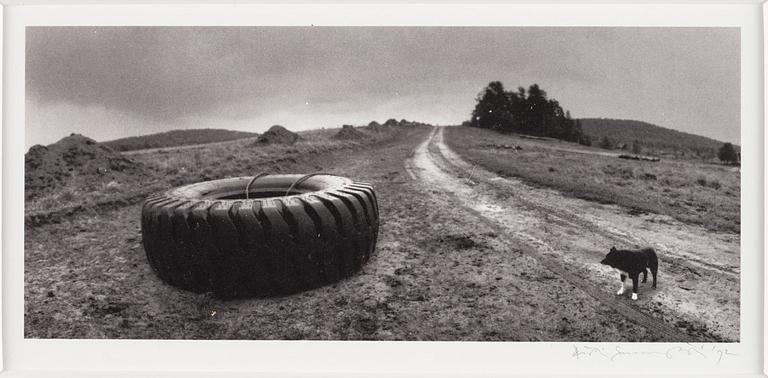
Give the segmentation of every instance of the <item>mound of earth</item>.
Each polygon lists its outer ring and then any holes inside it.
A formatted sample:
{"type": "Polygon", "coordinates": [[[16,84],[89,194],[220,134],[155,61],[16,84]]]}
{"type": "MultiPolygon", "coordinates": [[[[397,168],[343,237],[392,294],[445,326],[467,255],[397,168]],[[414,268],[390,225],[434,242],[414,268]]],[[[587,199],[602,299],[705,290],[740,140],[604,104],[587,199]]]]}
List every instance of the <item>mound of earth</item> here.
{"type": "Polygon", "coordinates": [[[398,126],[398,122],[396,119],[392,118],[384,122],[383,126],[388,127],[394,127],[398,126]]]}
{"type": "Polygon", "coordinates": [[[100,144],[93,140],[79,134],[73,134],[47,146],[37,145],[31,147],[25,155],[25,198],[30,199],[65,185],[72,184],[78,187],[95,187],[101,183],[118,182],[124,181],[126,177],[142,173],[142,166],[108,147],[100,144]]]}
{"type": "Polygon", "coordinates": [[[351,125],[343,125],[341,130],[334,136],[335,139],[346,140],[360,140],[368,138],[365,134],[355,128],[351,125]]]}
{"type": "Polygon", "coordinates": [[[384,132],[390,129],[390,127],[389,126],[385,126],[375,121],[373,121],[368,124],[367,129],[374,132],[384,132]]]}
{"type": "Polygon", "coordinates": [[[409,121],[405,119],[401,119],[398,123],[397,125],[400,127],[411,127],[426,126],[427,124],[421,122],[413,121],[409,121]]]}
{"type": "Polygon", "coordinates": [[[295,133],[288,130],[282,126],[278,125],[273,125],[268,131],[261,135],[253,145],[266,144],[293,144],[299,139],[299,135],[295,133]]]}

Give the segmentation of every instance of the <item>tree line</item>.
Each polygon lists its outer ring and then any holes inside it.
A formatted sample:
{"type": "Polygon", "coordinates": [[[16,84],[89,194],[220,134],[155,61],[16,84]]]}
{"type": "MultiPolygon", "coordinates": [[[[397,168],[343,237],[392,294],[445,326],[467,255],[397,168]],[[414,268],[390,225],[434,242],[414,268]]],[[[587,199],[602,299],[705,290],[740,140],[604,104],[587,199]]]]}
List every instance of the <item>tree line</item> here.
{"type": "MultiPolygon", "coordinates": [[[[515,133],[554,138],[590,146],[592,145],[591,137],[584,133],[580,120],[572,119],[569,111],[563,109],[555,98],[547,98],[547,93],[536,84],[531,85],[527,90],[522,87],[518,87],[517,91],[506,91],[501,81],[492,81],[478,94],[475,107],[472,112],[470,120],[463,125],[493,130],[504,133],[515,133]]],[[[624,150],[631,148],[633,153],[638,154],[644,150],[643,142],[636,139],[630,143],[619,144],[604,134],[596,143],[598,147],[611,150],[618,148],[624,150]]],[[[721,161],[727,164],[737,164],[741,158],[731,143],[724,143],[716,155],[721,161]]],[[[678,144],[674,148],[681,148],[678,144]]]]}
{"type": "Polygon", "coordinates": [[[468,126],[489,129],[505,133],[511,132],[539,136],[555,138],[591,146],[591,139],[583,133],[580,122],[571,118],[570,113],[562,108],[556,99],[547,99],[547,93],[536,84],[530,85],[527,91],[524,87],[519,87],[517,91],[506,91],[501,81],[492,81],[479,95],[468,126]]]}

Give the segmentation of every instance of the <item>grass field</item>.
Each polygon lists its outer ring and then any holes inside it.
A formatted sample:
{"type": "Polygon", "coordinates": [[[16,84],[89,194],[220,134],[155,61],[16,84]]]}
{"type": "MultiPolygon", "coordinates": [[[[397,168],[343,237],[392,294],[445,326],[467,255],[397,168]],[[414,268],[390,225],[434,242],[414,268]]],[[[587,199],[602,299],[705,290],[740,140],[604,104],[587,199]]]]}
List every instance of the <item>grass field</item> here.
{"type": "Polygon", "coordinates": [[[516,177],[534,185],[553,188],[569,196],[605,203],[611,203],[626,207],[631,212],[650,212],[667,215],[684,222],[701,225],[711,230],[740,233],[740,173],[737,168],[709,163],[703,163],[690,160],[664,159],[657,163],[619,159],[603,150],[581,146],[565,142],[532,140],[513,135],[504,135],[491,131],[466,127],[452,127],[446,129],[446,140],[450,147],[472,162],[504,176],[516,177]],[[508,148],[519,145],[521,149],[508,148]]]}

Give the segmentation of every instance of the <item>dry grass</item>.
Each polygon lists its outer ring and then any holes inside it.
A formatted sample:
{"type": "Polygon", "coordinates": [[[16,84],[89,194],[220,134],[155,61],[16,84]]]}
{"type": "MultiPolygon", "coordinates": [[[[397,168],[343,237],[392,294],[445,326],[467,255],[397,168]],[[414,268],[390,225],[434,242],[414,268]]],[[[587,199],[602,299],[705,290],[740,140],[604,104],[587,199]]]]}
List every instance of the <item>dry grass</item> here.
{"type": "MultiPolygon", "coordinates": [[[[170,150],[149,154],[132,156],[134,159],[142,162],[152,169],[168,176],[172,186],[233,176],[248,176],[263,172],[278,173],[282,172],[286,164],[294,163],[300,158],[344,149],[355,150],[370,144],[379,142],[392,137],[392,134],[374,135],[370,140],[360,141],[342,141],[331,138],[339,129],[329,129],[325,130],[314,130],[300,133],[301,139],[292,145],[251,145],[251,140],[234,142],[230,144],[213,144],[209,146],[201,146],[193,151],[185,150],[170,150]]],[[[313,170],[318,171],[324,168],[320,165],[314,165],[313,170]]]]}
{"type": "Polygon", "coordinates": [[[667,215],[684,222],[702,225],[712,230],[740,233],[740,172],[731,167],[686,160],[665,159],[656,163],[618,159],[599,150],[563,142],[548,142],[525,139],[512,135],[503,135],[490,131],[465,127],[453,127],[446,130],[446,142],[456,151],[471,161],[505,176],[517,177],[531,184],[553,188],[569,196],[595,201],[620,205],[636,211],[643,211],[667,215]],[[521,146],[522,150],[499,149],[491,146],[504,144],[521,146]]]}

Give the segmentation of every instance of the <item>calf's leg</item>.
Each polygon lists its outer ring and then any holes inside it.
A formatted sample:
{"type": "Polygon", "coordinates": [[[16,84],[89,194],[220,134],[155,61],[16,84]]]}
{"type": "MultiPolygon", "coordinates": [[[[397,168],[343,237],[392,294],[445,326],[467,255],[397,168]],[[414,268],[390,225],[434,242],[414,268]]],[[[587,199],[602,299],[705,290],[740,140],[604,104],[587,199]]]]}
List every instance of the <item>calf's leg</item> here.
{"type": "Polygon", "coordinates": [[[622,284],[621,282],[621,287],[617,293],[617,295],[621,295],[625,292],[625,288],[624,286],[627,275],[623,273],[621,273],[620,277],[622,284]]]}

